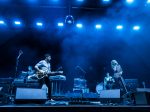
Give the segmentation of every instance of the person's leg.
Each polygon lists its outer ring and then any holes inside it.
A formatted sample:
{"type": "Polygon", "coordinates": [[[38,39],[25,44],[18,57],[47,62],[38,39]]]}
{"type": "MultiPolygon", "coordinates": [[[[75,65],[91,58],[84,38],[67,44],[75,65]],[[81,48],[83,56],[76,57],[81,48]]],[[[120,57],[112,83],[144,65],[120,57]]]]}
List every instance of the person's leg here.
{"type": "Polygon", "coordinates": [[[43,79],[39,79],[38,81],[40,85],[40,89],[42,87],[44,83],[43,79]]]}
{"type": "Polygon", "coordinates": [[[51,86],[50,81],[48,77],[45,77],[45,83],[48,88],[48,98],[51,99],[51,86]]]}

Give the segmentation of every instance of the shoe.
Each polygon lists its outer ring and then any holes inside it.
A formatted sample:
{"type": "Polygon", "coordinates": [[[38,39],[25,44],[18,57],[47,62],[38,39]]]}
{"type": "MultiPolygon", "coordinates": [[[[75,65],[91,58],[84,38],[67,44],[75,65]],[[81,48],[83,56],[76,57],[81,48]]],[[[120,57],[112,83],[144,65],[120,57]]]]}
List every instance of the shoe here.
{"type": "Polygon", "coordinates": [[[54,101],[56,100],[51,99],[50,101],[54,101]]]}

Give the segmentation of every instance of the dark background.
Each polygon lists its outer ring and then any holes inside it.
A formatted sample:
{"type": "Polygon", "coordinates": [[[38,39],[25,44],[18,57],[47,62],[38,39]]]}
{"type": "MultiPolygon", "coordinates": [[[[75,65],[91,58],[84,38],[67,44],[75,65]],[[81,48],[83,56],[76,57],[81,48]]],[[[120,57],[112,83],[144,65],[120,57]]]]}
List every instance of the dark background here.
{"type": "Polygon", "coordinates": [[[95,91],[95,88],[98,83],[102,82],[106,72],[110,72],[113,76],[110,66],[110,61],[115,58],[120,64],[124,72],[123,76],[126,79],[138,79],[140,87],[142,81],[146,81],[146,86],[149,87],[150,85],[150,39],[150,20],[150,7],[145,6],[145,1],[138,0],[133,6],[127,6],[123,0],[113,0],[111,4],[106,5],[102,4],[99,0],[88,0],[82,3],[79,3],[74,0],[61,0],[61,2],[56,3],[45,0],[36,0],[39,2],[30,2],[33,0],[5,0],[7,1],[1,0],[0,3],[0,17],[6,21],[7,25],[4,27],[0,27],[0,77],[14,77],[15,75],[16,58],[20,49],[23,51],[23,55],[20,57],[19,68],[20,71],[24,70],[25,71],[29,65],[33,66],[42,59],[45,53],[50,53],[52,56],[51,64],[54,71],[59,67],[62,66],[67,79],[66,83],[66,90],[72,90],[73,84],[73,79],[79,77],[84,77],[87,81],[88,86],[91,91],[95,91]],[[64,21],[65,17],[69,14],[69,7],[71,7],[70,14],[74,16],[75,24],[71,26],[66,26],[63,28],[57,28],[57,21],[64,21]],[[24,24],[20,28],[14,27],[12,23],[15,18],[20,18],[24,24]],[[39,20],[43,21],[44,25],[44,29],[37,29],[34,24],[35,20],[39,20]],[[115,26],[120,23],[124,25],[124,31],[116,31],[115,26]],[[83,22],[83,29],[77,29],[74,25],[78,22],[83,22]],[[97,23],[101,23],[103,26],[101,30],[96,30],[93,26],[97,23]],[[142,26],[139,31],[133,31],[132,26],[137,24],[142,26]],[[85,76],[83,74],[76,66],[80,66],[86,72],[85,76]]]}

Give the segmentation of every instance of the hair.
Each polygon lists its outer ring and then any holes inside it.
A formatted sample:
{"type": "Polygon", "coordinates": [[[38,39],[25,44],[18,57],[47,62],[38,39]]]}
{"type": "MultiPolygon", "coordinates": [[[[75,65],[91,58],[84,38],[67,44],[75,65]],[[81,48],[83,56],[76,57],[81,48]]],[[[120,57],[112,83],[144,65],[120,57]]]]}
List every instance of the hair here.
{"type": "Polygon", "coordinates": [[[116,60],[112,60],[111,63],[111,65],[112,67],[118,65],[118,62],[116,60]]]}
{"type": "Polygon", "coordinates": [[[46,59],[48,57],[52,55],[48,54],[45,54],[46,55],[44,55],[46,59]]]}
{"type": "Polygon", "coordinates": [[[113,60],[112,59],[111,64],[117,64],[119,63],[115,60],[113,60]]]}

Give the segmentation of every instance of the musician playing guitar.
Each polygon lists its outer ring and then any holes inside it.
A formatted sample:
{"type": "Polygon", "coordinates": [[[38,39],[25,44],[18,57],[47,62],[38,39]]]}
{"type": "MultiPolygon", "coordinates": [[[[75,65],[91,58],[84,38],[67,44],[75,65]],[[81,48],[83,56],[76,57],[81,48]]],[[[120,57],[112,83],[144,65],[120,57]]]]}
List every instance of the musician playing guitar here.
{"type": "Polygon", "coordinates": [[[114,73],[114,77],[116,85],[117,86],[119,86],[119,90],[122,86],[124,90],[126,93],[128,92],[126,88],[125,82],[122,76],[123,72],[121,67],[116,60],[112,60],[111,63],[111,68],[113,69],[114,73]]]}
{"type": "Polygon", "coordinates": [[[51,75],[55,74],[56,73],[64,73],[62,71],[52,72],[51,69],[51,64],[50,63],[51,59],[51,55],[49,54],[45,54],[45,59],[40,61],[41,62],[38,62],[35,66],[36,72],[37,70],[36,76],[39,80],[40,85],[42,86],[43,84],[47,84],[46,85],[48,88],[48,98],[51,99],[51,88],[50,81],[48,76],[51,75]]]}

